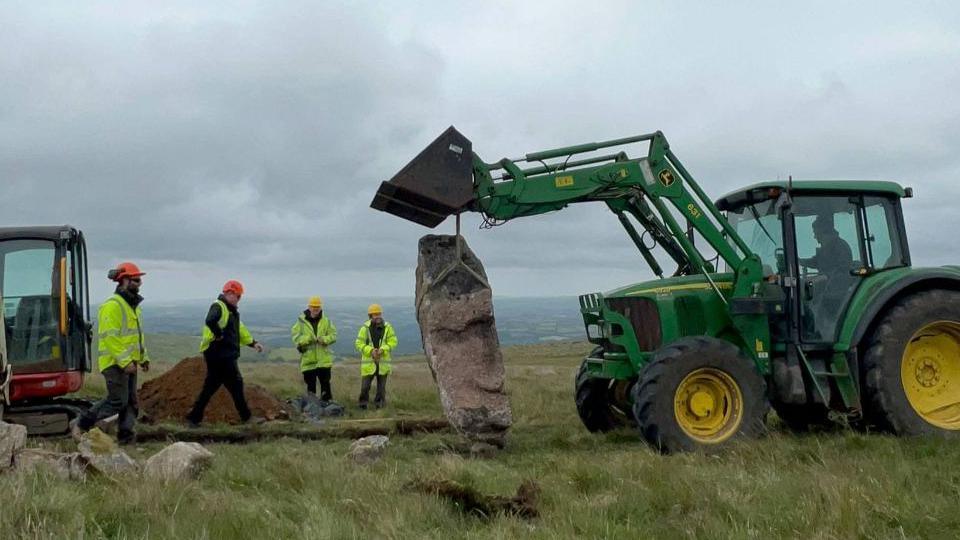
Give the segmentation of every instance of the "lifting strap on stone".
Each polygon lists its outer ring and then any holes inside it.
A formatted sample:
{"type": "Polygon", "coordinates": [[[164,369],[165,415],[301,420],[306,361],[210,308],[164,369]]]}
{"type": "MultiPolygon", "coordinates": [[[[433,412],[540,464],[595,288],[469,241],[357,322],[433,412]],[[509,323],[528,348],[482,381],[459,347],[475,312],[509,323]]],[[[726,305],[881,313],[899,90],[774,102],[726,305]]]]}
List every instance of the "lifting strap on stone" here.
{"type": "Polygon", "coordinates": [[[418,313],[420,309],[420,304],[426,293],[441,283],[455,270],[462,267],[487,289],[491,288],[487,280],[477,272],[468,266],[463,260],[461,232],[461,214],[457,213],[455,217],[456,221],[455,246],[456,246],[454,262],[449,265],[440,272],[436,279],[429,283],[418,301],[417,308],[418,313]]]}

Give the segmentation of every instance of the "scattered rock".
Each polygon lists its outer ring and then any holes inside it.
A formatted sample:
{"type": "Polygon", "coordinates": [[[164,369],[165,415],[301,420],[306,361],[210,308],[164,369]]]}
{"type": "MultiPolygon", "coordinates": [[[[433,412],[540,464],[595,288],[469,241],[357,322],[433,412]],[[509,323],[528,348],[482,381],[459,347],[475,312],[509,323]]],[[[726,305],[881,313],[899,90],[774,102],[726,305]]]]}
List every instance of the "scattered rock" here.
{"type": "Polygon", "coordinates": [[[23,450],[15,456],[15,469],[20,472],[29,472],[39,467],[51,470],[64,480],[85,480],[88,462],[79,452],[64,453],[32,448],[23,450]]]}
{"type": "Polygon", "coordinates": [[[356,440],[351,444],[348,456],[355,462],[361,464],[367,464],[372,463],[380,459],[383,455],[389,442],[389,437],[382,435],[374,435],[361,438],[356,440]]]}
{"type": "MultiPolygon", "coordinates": [[[[158,377],[144,383],[138,391],[138,398],[143,415],[141,420],[145,422],[158,422],[169,420],[182,423],[200,392],[206,375],[206,365],[202,357],[184,358],[172,368],[158,377]]],[[[244,393],[252,414],[268,421],[288,418],[289,414],[285,403],[261,386],[245,382],[244,393]]],[[[241,424],[240,417],[226,388],[221,387],[210,400],[205,411],[204,423],[220,423],[241,424]]]]}
{"type": "Polygon", "coordinates": [[[293,410],[301,414],[308,419],[318,420],[329,417],[338,417],[344,415],[345,409],[341,404],[333,401],[326,401],[322,400],[314,394],[308,392],[300,396],[288,401],[293,410]]]}
{"type": "Polygon", "coordinates": [[[25,426],[17,424],[10,424],[0,421],[0,471],[8,469],[13,466],[14,456],[26,445],[27,429],[25,426]]]}
{"type": "Polygon", "coordinates": [[[471,457],[488,459],[496,457],[497,454],[501,448],[491,444],[483,442],[474,442],[469,449],[469,453],[471,457]]]}
{"type": "Polygon", "coordinates": [[[519,487],[514,497],[508,497],[484,494],[475,489],[451,480],[420,480],[409,483],[407,487],[421,492],[445,498],[453,502],[456,508],[462,512],[489,519],[499,512],[525,518],[534,518],[538,516],[538,508],[541,490],[538,484],[531,480],[524,481],[519,487]]]}
{"type": "Polygon", "coordinates": [[[148,459],[144,466],[144,475],[161,479],[165,481],[193,479],[199,477],[200,473],[210,465],[214,454],[198,443],[192,442],[177,442],[168,446],[148,459]]]}
{"type": "Polygon", "coordinates": [[[139,465],[123,451],[111,437],[97,428],[94,428],[82,435],[78,448],[80,455],[88,461],[91,468],[101,473],[111,475],[117,474],[134,473],[139,471],[139,465]]]}
{"type": "MultiPolygon", "coordinates": [[[[428,235],[420,238],[416,288],[417,316],[426,355],[438,389],[445,415],[456,430],[472,441],[504,447],[507,429],[512,425],[512,414],[508,397],[504,390],[505,371],[495,324],[491,289],[461,265],[445,275],[446,269],[456,261],[456,238],[448,235],[428,235]]],[[[486,275],[482,265],[461,237],[463,263],[486,281],[486,275]]]]}

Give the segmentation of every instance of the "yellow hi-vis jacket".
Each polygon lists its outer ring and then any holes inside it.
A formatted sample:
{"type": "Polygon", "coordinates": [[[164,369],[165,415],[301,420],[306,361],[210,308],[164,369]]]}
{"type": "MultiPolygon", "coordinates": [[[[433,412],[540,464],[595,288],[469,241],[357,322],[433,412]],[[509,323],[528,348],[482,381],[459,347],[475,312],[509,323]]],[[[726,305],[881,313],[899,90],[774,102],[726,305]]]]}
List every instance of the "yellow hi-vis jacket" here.
{"type": "MultiPolygon", "coordinates": [[[[355,344],[356,349],[361,355],[361,376],[367,376],[377,374],[376,364],[372,357],[373,347],[370,336],[370,329],[371,321],[367,320],[360,329],[355,344]]],[[[384,322],[385,327],[383,336],[381,340],[380,348],[382,353],[379,362],[379,374],[386,375],[390,373],[391,369],[391,358],[390,351],[397,346],[398,341],[392,325],[388,322],[384,322]]]]}
{"type": "MultiPolygon", "coordinates": [[[[202,331],[202,337],[199,351],[202,353],[208,349],[215,336],[211,330],[204,324],[202,331]]],[[[239,343],[241,347],[252,344],[254,340],[242,321],[239,321],[239,343]]],[[[221,312],[220,318],[218,321],[218,326],[221,330],[225,328],[229,320],[230,312],[226,304],[222,300],[217,300],[216,303],[219,304],[221,312]]]]}
{"type": "Polygon", "coordinates": [[[307,348],[301,354],[301,361],[300,368],[302,372],[314,369],[331,367],[333,363],[333,355],[328,346],[336,342],[337,332],[335,325],[324,314],[318,322],[316,332],[312,323],[301,313],[297,321],[291,328],[291,337],[295,346],[299,347],[303,346],[307,348]]]}
{"type": "Polygon", "coordinates": [[[98,366],[101,372],[115,365],[125,369],[131,362],[139,364],[148,363],[149,359],[145,348],[141,320],[142,315],[140,307],[133,308],[118,294],[114,294],[101,305],[98,312],[98,366]]]}

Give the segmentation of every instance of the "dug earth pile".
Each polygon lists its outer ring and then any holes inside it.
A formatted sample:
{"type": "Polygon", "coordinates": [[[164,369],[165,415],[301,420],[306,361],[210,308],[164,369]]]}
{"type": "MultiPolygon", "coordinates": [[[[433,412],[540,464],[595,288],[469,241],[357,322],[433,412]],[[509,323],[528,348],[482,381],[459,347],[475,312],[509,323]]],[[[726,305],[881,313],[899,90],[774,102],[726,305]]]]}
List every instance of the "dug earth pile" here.
{"type": "MultiPolygon", "coordinates": [[[[146,422],[170,421],[183,422],[202,388],[206,373],[206,366],[202,357],[190,357],[182,360],[163,375],[144,383],[138,391],[139,405],[146,422]]],[[[245,396],[252,414],[269,420],[284,419],[290,417],[286,404],[261,386],[245,383],[245,396]]],[[[226,389],[222,387],[213,396],[205,411],[204,422],[237,424],[241,421],[232,400],[226,389]]]]}
{"type": "Polygon", "coordinates": [[[511,407],[504,389],[505,370],[494,319],[492,295],[482,264],[461,238],[458,251],[456,237],[444,235],[428,235],[420,238],[416,288],[417,318],[421,331],[425,353],[438,388],[445,415],[455,429],[471,441],[504,447],[508,428],[512,425],[511,407]]]}

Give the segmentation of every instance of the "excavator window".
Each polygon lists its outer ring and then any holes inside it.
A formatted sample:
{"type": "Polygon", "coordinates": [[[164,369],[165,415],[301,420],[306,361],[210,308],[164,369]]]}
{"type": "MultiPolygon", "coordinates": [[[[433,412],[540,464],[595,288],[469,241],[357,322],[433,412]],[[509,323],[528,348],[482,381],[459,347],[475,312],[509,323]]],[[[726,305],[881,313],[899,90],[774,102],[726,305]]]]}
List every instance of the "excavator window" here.
{"type": "Polygon", "coordinates": [[[0,242],[0,288],[3,300],[4,322],[8,356],[11,364],[15,366],[42,364],[49,361],[59,365],[61,355],[57,325],[59,310],[56,304],[55,279],[56,244],[52,241],[43,240],[19,239],[0,242]]]}

